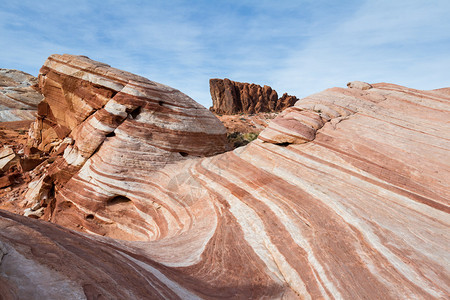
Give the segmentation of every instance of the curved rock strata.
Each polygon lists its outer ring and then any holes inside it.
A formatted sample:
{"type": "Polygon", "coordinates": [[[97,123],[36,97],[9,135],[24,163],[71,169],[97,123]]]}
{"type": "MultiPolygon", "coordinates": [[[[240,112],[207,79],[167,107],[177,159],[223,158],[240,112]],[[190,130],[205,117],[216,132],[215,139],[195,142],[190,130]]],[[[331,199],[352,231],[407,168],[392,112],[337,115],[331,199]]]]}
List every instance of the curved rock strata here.
{"type": "MultiPolygon", "coordinates": [[[[227,149],[226,130],[219,120],[209,111],[179,91],[136,75],[122,71],[84,57],[68,55],[51,55],[46,62],[39,73],[39,87],[45,98],[39,105],[38,117],[31,129],[29,142],[25,152],[31,156],[36,152],[41,151],[52,154],[47,165],[41,165],[43,175],[31,182],[23,204],[33,210],[45,207],[44,217],[58,223],[70,222],[69,228],[82,221],[53,216],[54,210],[64,213],[70,212],[70,207],[66,207],[66,199],[80,199],[87,197],[97,206],[91,210],[102,209],[117,197],[126,197],[130,191],[135,192],[134,188],[121,182],[125,178],[145,178],[147,173],[177,161],[193,157],[208,156],[223,152],[227,149]],[[92,181],[85,170],[90,168],[105,173],[113,180],[119,178],[114,184],[117,189],[102,191],[93,182],[93,191],[88,188],[80,189],[80,181],[92,181]]],[[[114,237],[123,235],[115,222],[105,221],[104,228],[113,227],[114,237]]],[[[136,221],[129,222],[138,224],[138,228],[149,226],[144,219],[136,215],[136,221]]],[[[116,211],[116,218],[123,219],[120,213],[116,211]]]]}
{"type": "MultiPolygon", "coordinates": [[[[204,158],[181,159],[153,167],[149,165],[141,167],[141,161],[158,162],[159,152],[147,152],[150,136],[124,126],[137,120],[129,117],[108,124],[109,129],[119,123],[111,140],[105,138],[96,152],[81,165],[76,165],[91,149],[83,137],[88,136],[95,141],[103,139],[94,129],[112,132],[86,118],[87,131],[76,126],[72,130],[75,143],[69,143],[64,153],[65,161],[79,168],[65,183],[56,188],[56,205],[51,216],[52,222],[93,235],[76,233],[50,224],[0,212],[0,239],[4,255],[0,268],[0,280],[11,299],[26,292],[21,283],[43,284],[38,278],[25,276],[15,262],[24,262],[31,270],[59,280],[61,289],[85,298],[110,297],[114,290],[128,298],[226,298],[381,299],[415,298],[434,299],[446,298],[450,292],[449,209],[450,166],[448,160],[450,145],[450,125],[445,122],[450,111],[450,89],[423,91],[383,83],[372,85],[371,89],[333,88],[298,101],[294,107],[282,113],[253,143],[230,152],[204,158]],[[30,235],[35,241],[31,246],[26,241],[30,235]],[[68,258],[62,266],[61,257],[68,258]],[[88,271],[82,278],[81,270],[88,271]]],[[[107,120],[99,109],[94,113],[96,120],[107,120]]],[[[54,289],[51,280],[48,291],[62,292],[54,289]]]]}
{"type": "Polygon", "coordinates": [[[182,286],[171,277],[178,272],[147,258],[137,251],[97,236],[85,236],[57,226],[51,223],[34,220],[0,210],[0,293],[1,299],[115,299],[198,299],[199,297],[182,286]],[[23,241],[33,241],[28,243],[23,241]]]}

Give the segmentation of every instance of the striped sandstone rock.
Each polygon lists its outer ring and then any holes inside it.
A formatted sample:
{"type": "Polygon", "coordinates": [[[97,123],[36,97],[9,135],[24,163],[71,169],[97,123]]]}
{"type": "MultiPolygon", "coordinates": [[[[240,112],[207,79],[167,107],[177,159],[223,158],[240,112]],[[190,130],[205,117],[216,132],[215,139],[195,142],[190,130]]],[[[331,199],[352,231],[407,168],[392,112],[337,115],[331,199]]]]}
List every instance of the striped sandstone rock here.
{"type": "MultiPolygon", "coordinates": [[[[128,177],[137,172],[147,173],[179,160],[216,154],[227,150],[225,128],[213,114],[179,91],[136,75],[116,69],[81,56],[63,55],[51,55],[46,62],[39,73],[39,87],[45,98],[38,106],[38,117],[31,128],[30,137],[25,153],[31,155],[39,150],[53,155],[52,164],[47,166],[43,176],[31,183],[28,195],[39,195],[39,199],[27,196],[31,206],[40,201],[45,206],[56,190],[57,199],[64,198],[64,184],[73,178],[85,164],[90,165],[98,158],[106,162],[113,170],[111,174],[128,177]],[[35,184],[44,181],[45,185],[35,184]]],[[[45,216],[51,216],[54,205],[49,205],[45,216]]]]}
{"type": "MultiPolygon", "coordinates": [[[[230,152],[204,158],[184,157],[163,164],[159,150],[149,151],[158,122],[145,134],[133,123],[142,120],[155,120],[147,116],[134,119],[121,113],[129,103],[118,99],[112,108],[103,109],[121,118],[102,126],[109,119],[98,109],[82,123],[87,128],[81,129],[76,116],[55,118],[55,123],[70,127],[74,144],[69,143],[63,156],[67,164],[78,168],[68,176],[66,181],[56,186],[56,202],[49,219],[65,228],[0,211],[0,261],[0,290],[11,298],[56,297],[62,294],[80,298],[184,298],[387,299],[442,299],[449,295],[449,177],[450,124],[446,123],[450,109],[450,89],[421,91],[385,83],[372,85],[371,89],[333,88],[298,101],[294,107],[284,112],[268,126],[254,142],[230,152]],[[102,139],[98,130],[107,135],[116,124],[115,136],[102,139]],[[93,147],[86,137],[101,146],[86,158],[93,147]],[[42,276],[26,276],[25,271],[42,276]],[[67,228],[95,235],[77,233],[67,228]]],[[[157,141],[170,143],[172,136],[170,130],[157,141]]]]}

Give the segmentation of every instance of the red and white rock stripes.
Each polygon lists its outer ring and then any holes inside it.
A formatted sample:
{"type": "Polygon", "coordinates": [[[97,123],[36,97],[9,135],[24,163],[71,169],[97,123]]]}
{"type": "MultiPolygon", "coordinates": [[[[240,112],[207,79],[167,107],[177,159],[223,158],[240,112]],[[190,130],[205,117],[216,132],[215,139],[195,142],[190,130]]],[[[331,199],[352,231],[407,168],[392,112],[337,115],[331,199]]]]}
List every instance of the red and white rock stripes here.
{"type": "MultiPolygon", "coordinates": [[[[368,89],[360,89],[355,85],[349,89],[333,88],[298,101],[293,109],[281,114],[273,127],[269,126],[259,139],[235,151],[204,158],[181,155],[184,150],[174,146],[171,121],[167,120],[168,131],[161,130],[155,137],[153,129],[159,125],[139,124],[141,111],[136,118],[128,117],[114,129],[115,136],[105,136],[100,148],[57,190],[57,203],[50,220],[66,227],[107,236],[103,237],[70,233],[78,244],[65,247],[67,254],[83,250],[82,261],[89,261],[90,271],[84,278],[76,271],[73,276],[60,266],[57,273],[70,279],[65,288],[72,292],[82,291],[88,297],[93,294],[107,296],[115,289],[141,299],[144,292],[149,297],[182,298],[256,298],[353,299],[446,298],[449,293],[449,177],[450,124],[446,123],[450,109],[449,90],[420,91],[389,84],[374,84],[368,89]],[[295,140],[279,140],[284,134],[301,137],[295,140]],[[314,131],[309,137],[305,135],[306,128],[314,131]],[[115,282],[117,287],[107,287],[110,282],[115,282]],[[277,130],[277,139],[271,132],[277,130]]],[[[32,261],[39,260],[44,268],[51,269],[53,264],[36,256],[40,248],[36,245],[32,252],[23,249],[13,237],[10,222],[21,223],[37,232],[47,231],[48,240],[37,239],[52,253],[51,246],[70,243],[63,238],[69,231],[2,213],[0,223],[5,230],[0,235],[4,248],[13,248],[32,261]]],[[[110,104],[108,113],[120,112],[120,107],[110,104]]],[[[7,286],[13,291],[20,281],[9,281],[7,286]]],[[[191,150],[201,146],[190,144],[191,150]]],[[[91,130],[102,130],[98,125],[91,130]]]]}

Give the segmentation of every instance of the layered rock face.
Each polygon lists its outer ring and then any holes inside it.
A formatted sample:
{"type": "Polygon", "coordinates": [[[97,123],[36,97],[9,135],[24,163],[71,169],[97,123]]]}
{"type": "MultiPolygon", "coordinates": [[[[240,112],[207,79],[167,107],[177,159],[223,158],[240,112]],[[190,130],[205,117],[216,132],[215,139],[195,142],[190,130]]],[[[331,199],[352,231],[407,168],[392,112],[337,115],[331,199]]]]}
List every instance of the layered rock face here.
{"type": "MultiPolygon", "coordinates": [[[[125,246],[97,236],[82,235],[46,222],[34,220],[0,210],[0,295],[2,299],[136,299],[199,299],[197,295],[184,288],[170,277],[165,276],[160,270],[172,270],[144,256],[134,249],[130,250],[125,246]]],[[[183,277],[177,270],[171,271],[178,276],[183,277]]]]}
{"type": "Polygon", "coordinates": [[[278,99],[278,93],[270,87],[265,85],[264,87],[254,84],[235,82],[226,78],[224,79],[210,79],[210,91],[213,103],[213,106],[209,109],[218,114],[233,114],[240,113],[251,114],[255,113],[280,111],[287,107],[292,106],[298,100],[295,96],[291,96],[284,94],[282,98],[278,99]]]}
{"type": "Polygon", "coordinates": [[[4,69],[0,69],[0,122],[5,122],[29,120],[34,120],[36,116],[37,105],[43,99],[42,95],[32,88],[37,84],[37,79],[31,75],[18,70],[4,69]]]}
{"type": "MultiPolygon", "coordinates": [[[[62,294],[80,298],[179,298],[390,299],[409,298],[436,299],[445,298],[450,293],[449,278],[449,172],[450,124],[441,121],[447,119],[450,109],[450,89],[421,91],[385,83],[372,85],[367,89],[356,84],[349,88],[333,88],[298,101],[295,106],[282,113],[261,133],[259,138],[245,147],[211,157],[173,160],[155,167],[149,164],[141,168],[141,160],[157,162],[158,152],[147,152],[135,147],[150,144],[152,135],[140,135],[141,131],[122,129],[123,123],[140,121],[128,116],[114,131],[119,141],[104,140],[99,148],[66,183],[56,184],[56,206],[51,216],[53,222],[95,235],[83,234],[0,211],[0,291],[10,298],[56,298],[62,294]]],[[[74,148],[85,154],[83,139],[92,135],[73,135],[74,143],[68,143],[64,156],[67,162],[83,160],[80,156],[70,159],[74,148]]],[[[49,172],[58,160],[44,167],[49,172]]],[[[50,185],[43,176],[41,186],[50,185]]],[[[64,69],[61,62],[52,69],[64,69]]]]}
{"type": "Polygon", "coordinates": [[[80,227],[88,231],[104,230],[103,234],[118,237],[124,235],[132,239],[140,239],[147,231],[141,228],[151,227],[152,220],[141,215],[130,206],[128,195],[133,198],[139,194],[134,186],[124,182],[124,178],[133,178],[138,181],[145,180],[148,173],[177,161],[193,157],[208,156],[226,151],[225,128],[213,114],[187,96],[177,90],[91,60],[85,57],[66,55],[51,55],[41,69],[39,76],[39,87],[45,98],[39,105],[37,119],[31,128],[29,141],[25,153],[31,157],[40,152],[50,153],[50,159],[35,172],[40,175],[31,182],[23,204],[29,209],[27,213],[73,228],[80,227]],[[93,211],[105,211],[102,226],[90,221],[86,208],[93,211]],[[119,226],[115,219],[122,221],[129,220],[129,227],[119,226]],[[106,181],[96,182],[96,175],[104,175],[106,181]],[[103,182],[110,186],[104,190],[103,182]],[[123,216],[125,210],[129,211],[129,215],[123,216]]]}

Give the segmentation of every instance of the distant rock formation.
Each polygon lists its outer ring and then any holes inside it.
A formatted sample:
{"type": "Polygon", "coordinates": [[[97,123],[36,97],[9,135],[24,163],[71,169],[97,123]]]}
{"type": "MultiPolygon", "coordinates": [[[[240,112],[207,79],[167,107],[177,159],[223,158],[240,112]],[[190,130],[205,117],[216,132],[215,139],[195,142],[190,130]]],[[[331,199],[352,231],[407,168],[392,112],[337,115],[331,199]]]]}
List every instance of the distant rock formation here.
{"type": "Polygon", "coordinates": [[[284,93],[281,98],[278,99],[275,109],[275,111],[282,111],[287,108],[293,106],[299,99],[295,96],[289,95],[286,93],[284,93]]]}
{"type": "Polygon", "coordinates": [[[37,83],[37,79],[33,76],[22,71],[7,69],[0,69],[0,122],[4,122],[28,120],[34,120],[36,116],[37,105],[42,99],[44,97],[33,88],[37,83]]]}
{"type": "Polygon", "coordinates": [[[295,101],[298,100],[295,96],[291,96],[284,94],[282,98],[278,99],[278,93],[270,87],[266,85],[262,87],[259,85],[232,81],[226,78],[224,79],[210,79],[210,91],[213,103],[213,105],[210,109],[217,114],[232,114],[243,113],[248,114],[280,111],[287,107],[294,105],[295,101]]]}
{"type": "Polygon", "coordinates": [[[256,139],[244,147],[223,154],[225,129],[211,113],[178,91],[82,57],[53,55],[46,62],[39,77],[45,98],[31,134],[29,156],[46,150],[51,157],[29,173],[33,179],[23,194],[0,199],[0,207],[17,204],[25,215],[51,221],[62,226],[0,211],[0,295],[8,299],[112,299],[404,299],[445,299],[450,294],[449,275],[449,160],[450,123],[446,122],[450,109],[450,89],[421,91],[391,84],[355,85],[350,88],[334,88],[306,97],[278,115],[256,139]]]}

